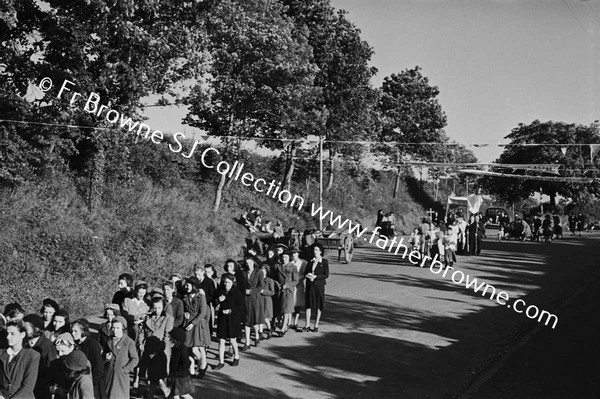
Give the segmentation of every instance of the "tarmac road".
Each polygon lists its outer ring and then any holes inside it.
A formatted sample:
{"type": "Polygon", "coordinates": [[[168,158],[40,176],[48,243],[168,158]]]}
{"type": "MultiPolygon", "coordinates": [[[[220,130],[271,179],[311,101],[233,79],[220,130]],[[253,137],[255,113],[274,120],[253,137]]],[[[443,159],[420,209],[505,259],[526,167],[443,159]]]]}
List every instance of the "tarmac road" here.
{"type": "MultiPolygon", "coordinates": [[[[600,361],[596,340],[600,326],[595,311],[600,299],[598,252],[599,234],[544,243],[484,240],[482,256],[459,257],[456,268],[508,292],[512,300],[519,298],[557,315],[559,319],[556,329],[543,325],[445,279],[373,246],[357,248],[351,265],[339,264],[332,250],[328,255],[331,274],[326,287],[327,303],[318,333],[299,333],[291,331],[284,337],[262,342],[260,347],[242,353],[239,367],[226,366],[219,371],[209,370],[205,378],[194,383],[199,388],[197,397],[224,398],[270,397],[285,398],[494,398],[599,397],[600,391],[594,378],[600,361]]],[[[209,364],[216,364],[216,342],[209,351],[209,364]]]]}

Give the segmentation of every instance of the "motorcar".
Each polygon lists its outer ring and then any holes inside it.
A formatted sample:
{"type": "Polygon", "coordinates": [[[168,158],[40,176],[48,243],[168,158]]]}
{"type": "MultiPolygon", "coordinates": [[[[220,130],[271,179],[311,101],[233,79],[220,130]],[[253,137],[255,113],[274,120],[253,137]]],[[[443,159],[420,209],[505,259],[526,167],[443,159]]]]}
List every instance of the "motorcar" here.
{"type": "Polygon", "coordinates": [[[507,212],[505,208],[497,207],[490,207],[486,209],[484,217],[486,222],[488,226],[499,227],[500,225],[500,218],[502,213],[507,214],[507,212]]]}

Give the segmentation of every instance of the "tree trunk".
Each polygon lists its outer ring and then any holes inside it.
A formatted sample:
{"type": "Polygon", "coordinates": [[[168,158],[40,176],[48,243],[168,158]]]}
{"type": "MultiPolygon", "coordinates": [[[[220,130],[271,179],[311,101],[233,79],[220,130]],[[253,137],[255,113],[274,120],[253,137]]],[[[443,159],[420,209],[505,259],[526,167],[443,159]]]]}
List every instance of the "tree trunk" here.
{"type": "MultiPolygon", "coordinates": [[[[218,186],[216,191],[213,212],[217,212],[220,206],[222,196],[222,192],[224,187],[227,180],[227,174],[221,174],[218,186]]],[[[228,135],[233,137],[233,130],[234,116],[231,112],[229,116],[229,120],[228,135]]],[[[226,140],[226,146],[229,144],[226,140]]]]}
{"type": "Polygon", "coordinates": [[[393,195],[394,200],[397,196],[398,191],[401,177],[401,171],[399,167],[397,170],[397,174],[394,187],[393,194],[393,195]]]}
{"type": "Polygon", "coordinates": [[[334,156],[333,152],[330,156],[330,171],[328,179],[328,182],[325,190],[328,191],[332,188],[334,176],[334,156]]]}
{"type": "Polygon", "coordinates": [[[291,183],[295,166],[295,161],[294,157],[296,153],[296,149],[293,142],[290,145],[292,146],[289,152],[287,165],[286,172],[284,179],[284,185],[286,190],[291,191],[291,183]]]}
{"type": "Polygon", "coordinates": [[[88,196],[88,208],[91,213],[101,204],[102,191],[103,192],[105,168],[106,164],[106,155],[103,147],[99,147],[92,160],[92,167],[90,172],[90,176],[88,196]]]}
{"type": "Polygon", "coordinates": [[[215,200],[213,211],[213,212],[217,212],[219,208],[221,200],[223,188],[225,185],[227,178],[226,179],[226,174],[221,174],[220,180],[216,191],[215,200]]]}

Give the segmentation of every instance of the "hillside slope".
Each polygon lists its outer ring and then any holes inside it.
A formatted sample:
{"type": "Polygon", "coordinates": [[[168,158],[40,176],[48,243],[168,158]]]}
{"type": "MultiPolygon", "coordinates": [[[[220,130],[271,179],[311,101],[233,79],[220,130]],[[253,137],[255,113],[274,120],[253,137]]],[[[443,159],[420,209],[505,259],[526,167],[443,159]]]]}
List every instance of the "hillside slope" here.
{"type": "MultiPolygon", "coordinates": [[[[0,191],[0,260],[3,266],[3,277],[0,283],[0,299],[3,305],[18,300],[28,311],[37,312],[43,298],[52,297],[69,310],[74,317],[100,312],[104,303],[110,301],[116,288],[116,275],[127,271],[153,285],[176,271],[189,276],[194,263],[214,263],[219,270],[226,258],[240,258],[247,231],[237,221],[242,211],[254,206],[262,210],[267,220],[281,220],[286,228],[293,226],[299,229],[318,226],[318,221],[310,219],[310,201],[318,201],[317,184],[293,186],[307,200],[303,211],[292,211],[276,201],[236,182],[224,191],[222,207],[216,215],[212,211],[215,188],[214,178],[199,182],[185,178],[165,187],[146,176],[135,175],[125,184],[107,183],[103,196],[102,206],[90,215],[84,201],[85,181],[58,171],[37,184],[26,184],[11,191],[7,189],[0,191]]],[[[391,199],[394,181],[393,176],[375,171],[365,171],[353,176],[345,168],[336,174],[332,189],[324,194],[324,208],[351,220],[359,220],[367,227],[373,227],[377,209],[395,212],[399,232],[408,232],[424,214],[423,208],[412,198],[407,184],[403,182],[398,199],[391,199]]],[[[258,173],[267,169],[258,163],[254,170],[258,173]]]]}

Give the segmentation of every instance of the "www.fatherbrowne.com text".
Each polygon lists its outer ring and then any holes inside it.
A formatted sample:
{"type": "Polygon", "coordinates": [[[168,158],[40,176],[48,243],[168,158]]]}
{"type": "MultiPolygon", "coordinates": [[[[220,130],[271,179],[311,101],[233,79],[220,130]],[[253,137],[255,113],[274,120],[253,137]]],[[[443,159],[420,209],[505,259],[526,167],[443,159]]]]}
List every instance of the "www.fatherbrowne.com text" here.
{"type": "Polygon", "coordinates": [[[391,239],[379,235],[379,226],[371,232],[370,237],[362,237],[367,233],[368,229],[347,219],[343,220],[340,215],[334,216],[331,211],[323,211],[323,209],[312,204],[311,211],[311,217],[317,217],[323,221],[329,220],[330,224],[341,229],[347,228],[350,234],[355,234],[357,238],[362,238],[370,243],[375,241],[375,245],[380,248],[396,255],[400,254],[403,259],[407,257],[412,264],[424,267],[427,262],[431,261],[429,267],[430,271],[437,275],[441,274],[443,278],[449,278],[454,283],[465,287],[479,293],[484,297],[489,294],[489,299],[499,304],[512,309],[518,313],[524,313],[530,319],[534,319],[547,325],[551,323],[554,330],[558,322],[558,317],[545,310],[541,310],[535,305],[527,305],[523,299],[517,299],[511,303],[508,292],[502,291],[497,291],[493,285],[478,280],[451,266],[445,267],[443,263],[439,261],[437,254],[432,258],[404,245],[404,236],[398,240],[396,236],[391,239]]]}

